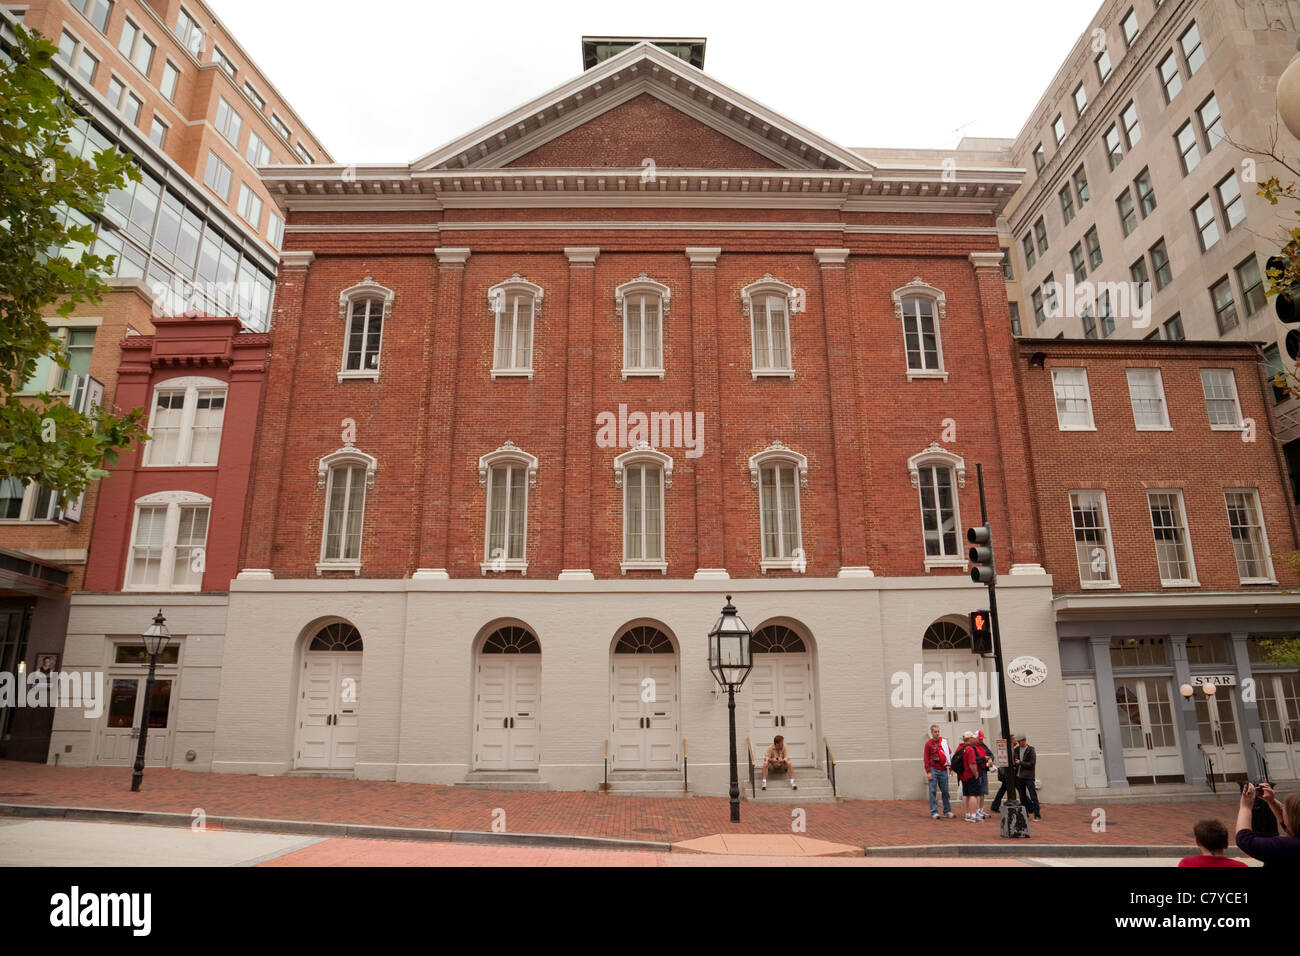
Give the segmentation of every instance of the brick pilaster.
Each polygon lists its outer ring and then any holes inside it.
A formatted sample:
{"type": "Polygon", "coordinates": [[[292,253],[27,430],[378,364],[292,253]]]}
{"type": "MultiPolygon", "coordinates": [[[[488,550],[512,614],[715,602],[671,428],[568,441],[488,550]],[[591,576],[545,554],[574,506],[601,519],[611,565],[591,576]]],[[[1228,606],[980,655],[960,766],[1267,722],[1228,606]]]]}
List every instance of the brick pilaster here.
{"type": "Polygon", "coordinates": [[[566,247],[564,251],[569,263],[569,278],[566,364],[567,382],[565,401],[565,450],[563,494],[563,546],[564,564],[559,577],[563,579],[591,579],[591,507],[592,449],[594,442],[593,379],[594,370],[593,329],[595,302],[595,263],[600,249],[593,247],[566,247]]]}
{"type": "Polygon", "coordinates": [[[691,263],[691,285],[690,320],[692,332],[692,354],[694,411],[703,414],[706,433],[714,437],[705,443],[701,455],[695,462],[696,578],[728,578],[724,545],[727,539],[724,524],[726,511],[723,499],[722,470],[723,466],[722,439],[723,431],[718,377],[720,369],[717,338],[717,294],[716,261],[722,250],[718,247],[689,247],[684,251],[691,263]]]}

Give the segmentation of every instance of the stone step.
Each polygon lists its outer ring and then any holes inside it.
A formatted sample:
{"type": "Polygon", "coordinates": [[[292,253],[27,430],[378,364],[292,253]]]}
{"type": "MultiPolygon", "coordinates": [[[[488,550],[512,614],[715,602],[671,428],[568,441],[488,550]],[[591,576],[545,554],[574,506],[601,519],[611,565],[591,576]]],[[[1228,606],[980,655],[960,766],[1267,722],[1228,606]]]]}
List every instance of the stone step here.
{"type": "Polygon", "coordinates": [[[542,780],[537,772],[519,771],[476,771],[468,774],[464,780],[455,782],[452,786],[465,789],[516,791],[538,792],[551,790],[550,784],[542,780]]]}
{"type": "Polygon", "coordinates": [[[680,781],[682,777],[681,770],[610,770],[608,777],[612,784],[615,780],[622,781],[680,781]]]}
{"type": "Polygon", "coordinates": [[[354,771],[309,770],[293,770],[288,772],[286,776],[305,778],[330,779],[355,779],[354,771]]]}
{"type": "Polygon", "coordinates": [[[692,796],[690,792],[684,791],[679,787],[675,789],[612,789],[603,792],[611,796],[620,797],[681,798],[692,796]]]}

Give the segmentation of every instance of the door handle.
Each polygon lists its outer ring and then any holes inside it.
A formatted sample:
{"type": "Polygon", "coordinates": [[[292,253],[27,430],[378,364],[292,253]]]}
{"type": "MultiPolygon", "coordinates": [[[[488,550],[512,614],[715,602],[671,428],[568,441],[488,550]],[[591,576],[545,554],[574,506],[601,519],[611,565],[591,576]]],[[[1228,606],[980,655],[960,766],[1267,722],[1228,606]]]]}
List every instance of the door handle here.
{"type": "Polygon", "coordinates": [[[503,718],[503,729],[508,729],[509,725],[509,718],[503,718]]]}
{"type": "Polygon", "coordinates": [[[1151,733],[1147,732],[1145,733],[1146,743],[1146,748],[1149,750],[1153,749],[1151,733]]]}
{"type": "Polygon", "coordinates": [[[1097,746],[1099,750],[1102,748],[1102,744],[1100,732],[1097,735],[1097,746]]]}

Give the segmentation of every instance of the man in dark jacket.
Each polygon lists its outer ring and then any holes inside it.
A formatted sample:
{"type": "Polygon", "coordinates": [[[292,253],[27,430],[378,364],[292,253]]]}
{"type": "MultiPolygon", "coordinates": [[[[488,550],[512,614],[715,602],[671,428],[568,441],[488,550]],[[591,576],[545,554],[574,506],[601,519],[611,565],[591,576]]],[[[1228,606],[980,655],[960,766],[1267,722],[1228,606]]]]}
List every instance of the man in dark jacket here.
{"type": "Polygon", "coordinates": [[[1036,769],[1036,750],[1028,744],[1024,734],[1017,736],[1018,761],[1016,786],[1027,812],[1032,813],[1035,820],[1041,820],[1040,807],[1035,787],[1036,769]]]}

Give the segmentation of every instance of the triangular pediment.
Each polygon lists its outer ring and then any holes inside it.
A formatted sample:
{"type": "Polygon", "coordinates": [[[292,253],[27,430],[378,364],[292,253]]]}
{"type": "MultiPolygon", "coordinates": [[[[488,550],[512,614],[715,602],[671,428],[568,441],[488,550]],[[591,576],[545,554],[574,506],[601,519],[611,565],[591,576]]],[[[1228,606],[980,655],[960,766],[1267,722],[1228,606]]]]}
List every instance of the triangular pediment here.
{"type": "Polygon", "coordinates": [[[648,43],[641,43],[410,164],[412,171],[518,168],[639,167],[649,157],[658,167],[867,171],[873,168],[863,157],[830,141],[728,87],[676,57],[648,43]]]}

